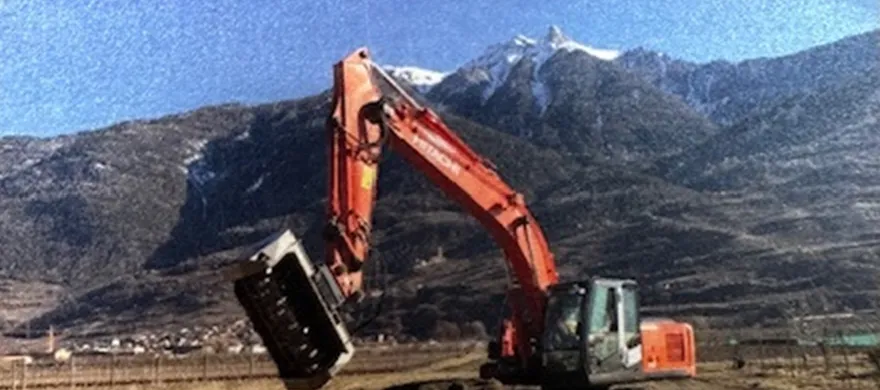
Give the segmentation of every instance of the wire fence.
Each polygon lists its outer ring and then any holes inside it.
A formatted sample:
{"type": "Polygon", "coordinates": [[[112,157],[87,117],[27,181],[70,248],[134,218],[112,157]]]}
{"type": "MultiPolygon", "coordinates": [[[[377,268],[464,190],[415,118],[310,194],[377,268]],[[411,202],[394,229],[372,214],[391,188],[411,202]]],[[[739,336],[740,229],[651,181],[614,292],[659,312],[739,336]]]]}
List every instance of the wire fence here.
{"type": "Polygon", "coordinates": [[[113,387],[135,384],[157,384],[193,381],[215,381],[219,380],[267,378],[278,374],[270,360],[260,355],[233,356],[203,355],[182,358],[116,356],[88,357],[74,356],[62,364],[50,361],[37,361],[27,364],[23,361],[13,362],[6,367],[0,388],[10,389],[80,387],[105,386],[113,387]]]}
{"type": "MultiPolygon", "coordinates": [[[[809,388],[846,389],[880,389],[880,347],[873,345],[854,345],[842,334],[819,343],[795,339],[787,330],[754,332],[704,330],[698,333],[698,359],[701,365],[697,376],[714,380],[718,378],[752,378],[755,382],[788,381],[811,383],[809,388]]],[[[0,389],[22,390],[39,388],[68,389],[95,387],[127,389],[132,385],[160,386],[172,383],[273,379],[277,377],[277,369],[266,354],[206,354],[198,353],[186,356],[106,355],[93,356],[75,355],[63,363],[48,360],[35,360],[25,365],[23,361],[11,361],[0,364],[0,389]]],[[[362,346],[342,374],[349,375],[403,372],[429,366],[434,363],[467,355],[485,348],[485,343],[446,343],[437,345],[414,344],[391,346],[362,346]]]]}
{"type": "Polygon", "coordinates": [[[711,364],[720,369],[729,377],[754,378],[756,383],[772,381],[801,384],[810,388],[835,389],[880,389],[880,346],[877,342],[878,333],[856,332],[850,327],[843,329],[822,328],[809,336],[797,329],[717,331],[704,330],[698,333],[698,360],[705,365],[711,364]]]}
{"type": "MultiPolygon", "coordinates": [[[[73,356],[62,364],[48,359],[27,362],[23,359],[10,361],[0,364],[0,389],[24,390],[37,388],[70,389],[100,386],[106,388],[126,388],[132,385],[162,385],[172,383],[267,379],[277,377],[277,369],[267,354],[215,354],[199,353],[180,357],[167,356],[119,355],[73,356]]],[[[367,348],[358,351],[355,358],[343,371],[348,374],[366,374],[404,371],[429,365],[439,360],[450,359],[472,353],[476,344],[439,345],[430,347],[410,346],[395,348],[367,348]]]]}

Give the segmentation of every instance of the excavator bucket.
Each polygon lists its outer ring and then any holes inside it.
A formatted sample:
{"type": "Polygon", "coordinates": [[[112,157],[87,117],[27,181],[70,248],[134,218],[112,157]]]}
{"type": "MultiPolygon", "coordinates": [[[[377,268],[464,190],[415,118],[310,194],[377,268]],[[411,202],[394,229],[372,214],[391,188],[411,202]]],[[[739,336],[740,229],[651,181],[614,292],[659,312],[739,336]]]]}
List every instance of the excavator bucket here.
{"type": "Polygon", "coordinates": [[[255,246],[248,259],[228,271],[226,277],[234,281],[234,292],[238,300],[277,367],[279,374],[287,389],[316,389],[325,385],[352,357],[354,349],[343,319],[338,309],[344,300],[335,281],[326,266],[316,265],[310,261],[297,237],[289,231],[283,231],[267,238],[255,246]]]}

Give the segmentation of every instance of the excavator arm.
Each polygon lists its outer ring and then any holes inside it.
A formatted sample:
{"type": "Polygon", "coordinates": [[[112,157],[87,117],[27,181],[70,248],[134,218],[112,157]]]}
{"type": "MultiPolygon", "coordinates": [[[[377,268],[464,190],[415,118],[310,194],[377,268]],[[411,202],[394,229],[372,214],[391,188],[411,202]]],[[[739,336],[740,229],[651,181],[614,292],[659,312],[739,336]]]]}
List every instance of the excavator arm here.
{"type": "Polygon", "coordinates": [[[492,163],[474,151],[431,110],[420,105],[380,68],[369,61],[367,50],[362,48],[335,65],[333,112],[327,127],[330,148],[329,161],[328,241],[326,259],[345,295],[357,294],[361,288],[361,269],[370,247],[369,241],[379,161],[386,145],[396,152],[483,225],[503,251],[508,266],[528,300],[523,315],[533,319],[530,324],[539,324],[543,311],[543,291],[558,279],[553,257],[543,233],[524,203],[523,196],[509,187],[497,174],[492,163]]]}
{"type": "Polygon", "coordinates": [[[522,195],[511,188],[500,178],[491,162],[473,150],[430,109],[419,104],[379,67],[372,62],[366,49],[362,48],[335,64],[332,109],[326,125],[328,169],[324,262],[316,267],[311,264],[298,238],[289,231],[271,237],[258,244],[248,262],[230,275],[235,281],[236,295],[290,388],[316,388],[327,382],[351,357],[353,350],[340,310],[342,306],[363,296],[363,269],[371,247],[371,233],[380,158],[387,148],[397,153],[484,226],[500,248],[512,278],[508,298],[511,314],[504,323],[499,354],[509,359],[529,359],[542,331],[547,288],[558,282],[557,270],[545,236],[526,206],[522,195]]]}

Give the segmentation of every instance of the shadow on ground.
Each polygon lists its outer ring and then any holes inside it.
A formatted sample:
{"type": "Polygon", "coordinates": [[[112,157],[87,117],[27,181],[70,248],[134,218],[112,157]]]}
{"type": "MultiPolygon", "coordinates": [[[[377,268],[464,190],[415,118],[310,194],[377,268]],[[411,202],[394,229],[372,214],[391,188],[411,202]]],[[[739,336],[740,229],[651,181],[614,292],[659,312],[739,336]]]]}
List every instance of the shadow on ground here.
{"type": "MultiPolygon", "coordinates": [[[[501,384],[497,382],[478,379],[466,379],[464,380],[436,380],[413,382],[389,387],[384,390],[484,390],[496,390],[504,388],[501,384]]],[[[526,387],[520,386],[516,387],[525,389],[526,387]]]]}

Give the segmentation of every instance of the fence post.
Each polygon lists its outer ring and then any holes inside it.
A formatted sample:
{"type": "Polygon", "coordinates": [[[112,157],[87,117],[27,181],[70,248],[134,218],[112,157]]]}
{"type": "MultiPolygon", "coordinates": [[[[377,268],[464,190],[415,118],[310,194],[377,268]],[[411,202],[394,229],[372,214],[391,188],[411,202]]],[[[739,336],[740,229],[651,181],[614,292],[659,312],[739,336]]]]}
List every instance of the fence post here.
{"type": "Polygon", "coordinates": [[[762,338],[759,342],[759,356],[760,368],[762,371],[765,370],[765,348],[764,339],[762,338]]]}
{"type": "Polygon", "coordinates": [[[27,386],[27,362],[23,360],[22,363],[22,373],[21,386],[22,390],[26,390],[27,386]]]}
{"type": "Polygon", "coordinates": [[[248,378],[252,378],[254,377],[255,365],[255,356],[252,352],[248,354],[249,358],[248,373],[248,378]]]}
{"type": "Polygon", "coordinates": [[[802,370],[809,372],[809,351],[808,347],[802,344],[799,347],[800,357],[802,361],[802,370]]]}
{"type": "Polygon", "coordinates": [[[208,355],[207,353],[203,353],[202,368],[202,381],[207,381],[208,367],[208,355]]]}
{"type": "Polygon", "coordinates": [[[843,350],[844,364],[844,377],[845,377],[848,384],[851,388],[851,384],[849,380],[850,378],[851,370],[850,372],[849,354],[849,350],[848,346],[844,345],[842,349],[843,350]]]}
{"type": "Polygon", "coordinates": [[[819,342],[819,347],[823,358],[825,370],[826,374],[831,372],[831,363],[828,348],[824,340],[823,340],[819,342]]]}
{"type": "Polygon", "coordinates": [[[70,378],[69,384],[71,389],[75,389],[76,385],[75,380],[75,360],[74,356],[71,356],[69,360],[70,370],[69,368],[70,378]]]}
{"type": "Polygon", "coordinates": [[[18,371],[17,367],[18,365],[16,361],[12,361],[14,362],[11,362],[11,368],[12,372],[10,377],[11,381],[11,386],[9,387],[13,390],[16,390],[17,386],[17,377],[18,371]]]}
{"type": "Polygon", "coordinates": [[[111,353],[111,359],[109,377],[109,384],[111,389],[115,389],[115,375],[116,357],[115,353],[111,353]]]}
{"type": "Polygon", "coordinates": [[[160,371],[161,355],[157,354],[154,358],[153,377],[153,382],[154,386],[159,384],[160,376],[160,371]]]}

